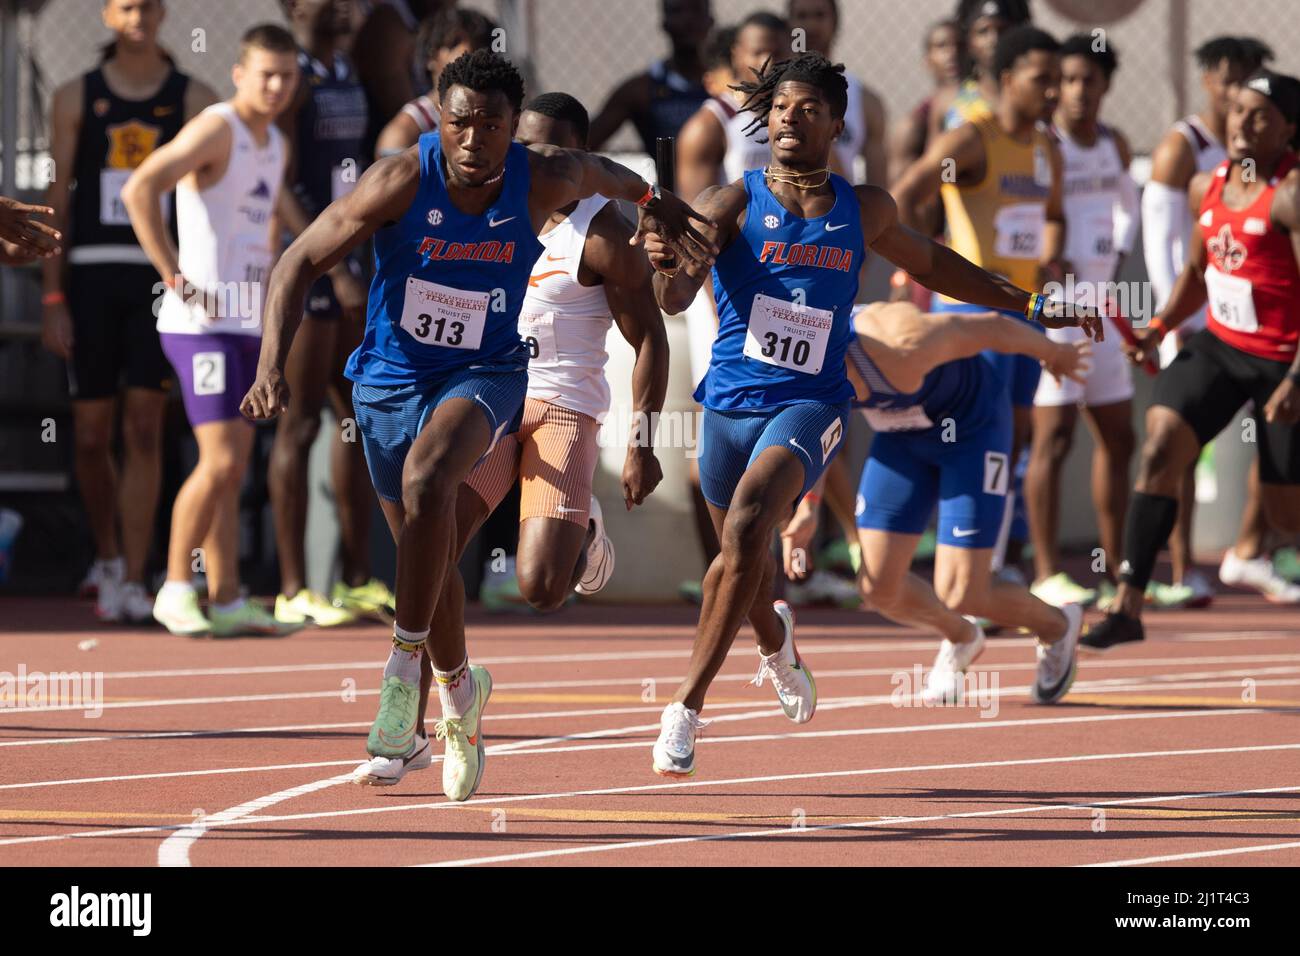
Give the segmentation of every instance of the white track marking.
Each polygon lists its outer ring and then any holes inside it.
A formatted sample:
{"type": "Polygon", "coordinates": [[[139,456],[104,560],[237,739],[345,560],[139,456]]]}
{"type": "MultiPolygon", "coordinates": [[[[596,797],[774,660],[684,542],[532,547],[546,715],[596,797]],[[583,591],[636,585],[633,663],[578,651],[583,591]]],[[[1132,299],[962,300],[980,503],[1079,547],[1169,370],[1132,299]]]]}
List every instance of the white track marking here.
{"type": "Polygon", "coordinates": [[[351,775],[347,774],[308,783],[253,800],[220,812],[194,825],[186,827],[170,835],[160,846],[158,852],[158,865],[162,867],[189,866],[189,849],[193,842],[203,835],[209,825],[229,824],[281,802],[346,782],[351,775]]]}
{"type": "MultiPolygon", "coordinates": [[[[860,736],[872,736],[964,730],[988,730],[1020,727],[1207,716],[1202,710],[1153,713],[1115,714],[1005,720],[980,719],[963,722],[918,724],[901,726],[700,737],[698,743],[712,745],[860,736]]],[[[580,752],[645,748],[645,739],[601,743],[551,746],[569,741],[610,737],[657,729],[657,723],[644,725],[494,745],[485,748],[490,756],[530,756],[580,752]]],[[[1,784],[0,791],[178,777],[192,777],[355,765],[361,764],[361,757],[346,760],[326,761],[90,777],[1,784]]],[[[1262,713],[1289,713],[1289,710],[1254,707],[1215,711],[1215,716],[1237,716],[1262,713]]],[[[781,716],[780,710],[772,709],[737,715],[737,720],[781,716]]],[[[819,705],[826,709],[836,709],[825,705],[854,706],[861,698],[823,700],[819,705]]],[[[441,754],[432,757],[435,764],[443,759],[441,754]]]]}
{"type": "Polygon", "coordinates": [[[1289,849],[1300,849],[1300,842],[1277,843],[1209,851],[1204,851],[1088,864],[1080,864],[1080,866],[1091,868],[1133,866],[1198,859],[1289,849]]]}
{"type": "MultiPolygon", "coordinates": [[[[272,665],[142,670],[105,672],[104,679],[155,679],[179,677],[244,676],[352,670],[382,670],[383,660],[376,660],[272,665]]],[[[688,659],[692,650],[688,645],[679,650],[655,650],[557,655],[527,655],[475,657],[474,662],[485,666],[510,664],[581,663],[585,662],[688,659]]],[[[920,650],[933,651],[937,642],[932,639],[843,643],[832,639],[800,638],[800,649],[807,647],[809,660],[833,654],[866,653],[920,650]]],[[[1169,666],[1184,663],[1215,663],[1299,660],[1300,655],[1276,654],[1229,657],[1124,659],[1120,658],[1085,660],[1089,667],[1105,666],[1114,667],[1157,665],[1169,666]]],[[[1151,640],[1151,644],[1200,640],[1249,640],[1295,637],[1290,630],[1250,634],[1232,632],[1221,635],[1207,634],[1151,640]]],[[[1030,638],[998,638],[988,649],[1031,647],[1034,641],[1030,638]]],[[[29,671],[40,669],[51,671],[67,670],[59,667],[39,668],[29,664],[29,671]]]]}
{"type": "MultiPolygon", "coordinates": [[[[911,817],[875,818],[847,823],[828,824],[798,828],[787,825],[780,828],[729,833],[600,844],[552,850],[544,850],[421,864],[426,867],[454,867],[509,862],[670,845],[777,836],[800,837],[812,833],[834,830],[886,827],[890,828],[919,823],[1018,815],[1059,810],[1080,810],[1107,807],[1295,791],[1300,787],[1285,787],[1172,795],[1144,798],[1125,798],[1082,804],[1051,804],[911,817]]],[[[1266,849],[1281,848],[1300,844],[1280,844],[1266,849]]]]}
{"type": "MultiPolygon", "coordinates": [[[[453,809],[469,806],[499,806],[505,804],[578,797],[650,792],[679,788],[688,789],[756,783],[780,782],[901,773],[990,768],[1160,757],[1196,756],[1229,753],[1251,753],[1300,749],[1300,743],[1109,754],[1074,755],[989,761],[809,772],[726,779],[677,781],[643,785],[508,796],[459,802],[445,801],[431,803],[391,804],[333,811],[324,811],[286,815],[248,816],[222,823],[215,822],[217,814],[207,819],[204,831],[246,823],[273,823],[434,809],[453,809]]],[[[0,846],[62,841],[66,839],[93,838],[166,832],[194,828],[190,826],[157,825],[151,826],[84,831],[0,839],[0,846]]],[[[336,777],[314,782],[323,788],[343,779],[336,777]]],[[[1168,715],[1132,715],[1156,717],[1168,715]]]]}
{"type": "MultiPolygon", "coordinates": [[[[182,698],[169,698],[104,702],[100,705],[104,710],[175,706],[200,706],[290,700],[342,698],[342,689],[333,690],[182,698]]],[[[622,684],[641,687],[646,678],[607,677],[556,681],[502,682],[494,685],[497,690],[552,690],[592,687],[614,688],[622,684]]],[[[1299,673],[1300,667],[1274,667],[1208,672],[1196,674],[1133,675],[1090,682],[1089,687],[1109,683],[1130,683],[1142,681],[1177,681],[1200,677],[1253,676],[1270,673],[1299,673]]],[[[817,676],[824,678],[842,678],[909,674],[919,665],[924,671],[927,665],[918,662],[908,667],[874,668],[816,671],[817,676]]],[[[85,711],[85,704],[81,703],[0,708],[0,719],[9,714],[38,713],[64,711],[85,711]]],[[[1034,669],[1036,665],[1021,662],[974,667],[975,673],[1034,669]]],[[[713,683],[748,683],[753,679],[744,673],[718,674],[713,683]]],[[[648,677],[656,683],[671,686],[682,681],[682,676],[648,677]]],[[[354,697],[378,696],[379,690],[352,690],[347,692],[354,697]]],[[[1098,662],[1098,666],[1130,667],[1133,662],[1112,661],[1098,662]]],[[[1177,662],[1163,661],[1166,666],[1177,662]]],[[[1300,655],[1291,655],[1299,661],[1300,655]]],[[[1228,659],[1229,664],[1239,660],[1228,659]]]]}

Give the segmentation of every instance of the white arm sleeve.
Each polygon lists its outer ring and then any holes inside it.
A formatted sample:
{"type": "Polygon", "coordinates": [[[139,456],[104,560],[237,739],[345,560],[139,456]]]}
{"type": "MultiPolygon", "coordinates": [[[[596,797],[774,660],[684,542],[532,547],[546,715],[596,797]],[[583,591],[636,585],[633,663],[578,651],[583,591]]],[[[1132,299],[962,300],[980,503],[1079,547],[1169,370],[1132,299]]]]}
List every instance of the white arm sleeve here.
{"type": "Polygon", "coordinates": [[[1127,171],[1120,175],[1118,204],[1114,216],[1114,247],[1120,254],[1126,256],[1131,252],[1138,231],[1140,202],[1137,186],[1132,177],[1127,171]]]}
{"type": "Polygon", "coordinates": [[[1156,300],[1156,309],[1162,309],[1172,292],[1175,281],[1185,262],[1187,242],[1190,231],[1190,211],[1186,192],[1158,182],[1148,182],[1142,193],[1141,208],[1145,262],[1156,300]]]}

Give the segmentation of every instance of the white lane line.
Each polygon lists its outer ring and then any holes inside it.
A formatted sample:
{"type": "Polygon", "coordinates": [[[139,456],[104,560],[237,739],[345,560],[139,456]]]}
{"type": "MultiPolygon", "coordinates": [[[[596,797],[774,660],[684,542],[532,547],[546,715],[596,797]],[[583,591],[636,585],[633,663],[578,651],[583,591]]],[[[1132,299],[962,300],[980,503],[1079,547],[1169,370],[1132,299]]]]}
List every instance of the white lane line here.
{"type": "Polygon", "coordinates": [[[1080,866],[1092,868],[1134,866],[1207,858],[1290,849],[1300,849],[1300,841],[1274,844],[1258,845],[1209,851],[1205,851],[1087,864],[1080,864],[1080,866]]]}
{"type": "Polygon", "coordinates": [[[316,781],[280,791],[239,805],[205,818],[170,835],[159,847],[157,862],[160,867],[189,867],[189,847],[205,833],[208,826],[232,823],[284,801],[346,782],[350,778],[349,774],[316,781]]]}
{"type": "MultiPolygon", "coordinates": [[[[369,721],[338,723],[289,725],[204,731],[179,731],[92,737],[48,738],[0,742],[0,747],[51,745],[75,743],[184,738],[297,731],[318,731],[330,729],[354,729],[371,726],[369,721]]],[[[1077,682],[1073,690],[1077,692],[1106,693],[1137,692],[1147,690],[1205,689],[1238,688],[1239,681],[1203,681],[1180,683],[1160,683],[1175,679],[1178,675],[1153,675],[1148,678],[1129,677],[1077,682]]],[[[659,712],[658,705],[647,707],[604,708],[530,713],[495,713],[492,718],[493,724],[509,721],[553,719],[589,716],[623,715],[659,712]]],[[[845,706],[870,706],[895,703],[895,694],[828,698],[821,702],[824,710],[845,706]]],[[[988,688],[987,693],[993,697],[1017,696],[1028,692],[1028,685],[996,689],[988,688]]],[[[710,705],[710,711],[756,706],[757,700],[710,705]]],[[[1300,680],[1255,680],[1255,687],[1288,686],[1300,684],[1300,680]]],[[[580,734],[554,736],[538,742],[550,743],[588,735],[580,734]]],[[[630,733],[656,729],[657,725],[647,724],[625,729],[630,733]]],[[[1284,713],[1288,708],[1276,707],[1251,708],[1284,713]]],[[[776,714],[774,710],[762,714],[776,714]]]]}
{"type": "MultiPolygon", "coordinates": [[[[205,830],[248,823],[273,823],[335,818],[430,809],[455,809],[470,806],[494,807],[506,804],[578,797],[653,792],[676,788],[689,789],[747,784],[879,775],[883,774],[992,768],[1115,760],[1300,750],[1300,743],[1285,744],[1062,756],[988,761],[808,772],[712,780],[677,781],[653,784],[485,798],[463,802],[443,801],[430,803],[392,804],[332,811],[323,811],[286,815],[248,816],[223,823],[213,823],[214,817],[209,817],[205,830]]],[[[108,837],[146,833],[164,833],[193,827],[189,825],[155,825],[141,827],[72,832],[0,839],[0,846],[53,842],[69,839],[108,837]]],[[[341,779],[336,777],[315,781],[323,788],[341,779]]]]}
{"type": "MultiPolygon", "coordinates": [[[[103,710],[182,706],[199,706],[292,700],[344,698],[344,689],[333,690],[182,698],[168,698],[103,702],[100,706],[103,710]]],[[[622,677],[526,682],[504,682],[495,684],[496,689],[505,691],[528,690],[552,690],[592,687],[614,688],[625,684],[643,688],[646,679],[671,687],[682,680],[681,675],[649,678],[622,677]]],[[[1179,681],[1203,677],[1254,677],[1258,675],[1300,673],[1300,667],[1274,667],[1156,675],[1135,675],[1097,680],[1092,685],[1146,681],[1179,681]]],[[[838,678],[907,675],[926,666],[918,662],[908,667],[829,670],[815,672],[821,678],[838,678]]],[[[0,729],[3,729],[3,717],[12,714],[83,711],[87,708],[83,703],[57,704],[0,708],[0,729]]],[[[1013,662],[973,668],[976,673],[994,673],[1001,670],[1030,670],[1035,664],[1013,662]]],[[[753,679],[742,673],[720,674],[713,683],[748,683],[753,679]]],[[[378,696],[379,690],[346,689],[346,693],[353,697],[378,696]]],[[[1133,666],[1117,660],[1097,665],[1133,666]]]]}
{"type": "Polygon", "coordinates": [[[919,823],[1018,815],[1058,810],[1069,811],[1119,806],[1295,791],[1300,787],[1284,787],[1157,796],[1146,798],[1124,798],[1084,804],[1050,804],[924,816],[880,818],[799,828],[788,826],[763,830],[611,843],[444,861],[419,865],[426,867],[456,867],[537,859],[669,845],[780,836],[801,837],[811,833],[839,830],[875,828],[892,828],[919,823]]]}
{"type": "MultiPolygon", "coordinates": [[[[104,672],[104,679],[151,679],[205,676],[246,676],[350,670],[382,670],[383,660],[375,660],[271,665],[141,670],[104,672]]],[[[580,663],[589,662],[687,659],[691,648],[685,643],[681,649],[632,650],[620,652],[601,652],[548,655],[475,656],[474,662],[488,666],[511,664],[580,663]]],[[[844,643],[831,638],[800,638],[800,648],[807,647],[809,659],[833,654],[870,653],[923,650],[932,652],[937,642],[932,639],[897,640],[844,643]]],[[[1186,663],[1279,662],[1300,660],[1300,654],[1272,654],[1229,657],[1122,659],[1087,661],[1089,667],[1104,666],[1119,667],[1157,665],[1171,666],[1186,663]]],[[[1171,641],[1218,640],[1255,640],[1264,637],[1295,637],[1294,631],[1259,632],[1259,637],[1237,632],[1222,635],[1206,634],[1166,639],[1171,641]]],[[[990,649],[1029,647],[1035,642],[1030,638],[998,638],[990,649]]],[[[67,670],[55,667],[43,669],[49,671],[67,670]]],[[[1149,644],[1158,645],[1163,640],[1152,640],[1149,644]]],[[[39,669],[28,663],[29,672],[39,669]]]]}
{"type": "MultiPolygon", "coordinates": [[[[378,656],[373,660],[296,664],[141,670],[105,672],[104,679],[133,679],[208,676],[241,676],[340,670],[382,670],[385,661],[378,656]]],[[[684,641],[681,648],[672,650],[665,649],[537,655],[475,656],[473,662],[486,666],[514,664],[561,664],[655,660],[689,659],[691,652],[689,641],[684,641]]],[[[806,645],[818,655],[923,650],[932,650],[937,641],[924,639],[844,643],[831,638],[809,638],[800,640],[801,647],[806,645]]],[[[1029,646],[1034,642],[1029,638],[999,639],[1000,646],[1029,646]]],[[[28,662],[28,671],[40,669],[28,662]]],[[[55,671],[67,668],[44,668],[55,671]]]]}
{"type": "MultiPolygon", "coordinates": [[[[1097,723],[1122,720],[1172,719],[1207,716],[1202,710],[1151,713],[1095,715],[1007,720],[978,719],[973,721],[816,731],[794,731],[775,733],[700,737],[697,743],[712,745],[860,736],[869,736],[1087,723],[1097,723]]],[[[644,748],[647,742],[643,739],[588,744],[564,745],[568,741],[614,737],[657,729],[657,723],[494,745],[486,747],[488,755],[521,756],[644,748]]],[[[0,791],[141,780],[291,770],[320,767],[355,766],[363,762],[359,756],[346,760],[308,762],[48,780],[1,784],[0,791]]],[[[1237,716],[1260,713],[1289,713],[1286,709],[1253,707],[1215,711],[1213,716],[1237,716]]],[[[774,708],[716,718],[721,721],[757,719],[780,716],[781,712],[774,708]]],[[[862,698],[831,698],[818,703],[822,709],[839,709],[861,705],[862,698]]],[[[434,763],[442,760],[442,755],[433,755],[434,763]]]]}
{"type": "MultiPolygon", "coordinates": [[[[211,731],[179,731],[97,736],[40,738],[0,741],[0,747],[40,746],[141,739],[156,739],[354,728],[369,726],[369,721],[340,723],[288,725],[247,728],[233,728],[211,731]]],[[[1300,655],[1258,655],[1237,657],[1207,657],[1172,660],[1164,658],[1128,660],[1112,659],[1086,662],[1088,670],[1145,666],[1283,661],[1300,661],[1300,655]]],[[[555,718],[648,712],[658,708],[608,708],[527,714],[497,713],[498,718],[522,719],[555,718]]],[[[511,683],[496,683],[497,690],[553,689],[557,686],[614,686],[624,681],[616,679],[594,679],[586,681],[511,683]]],[[[1079,683],[1075,689],[1095,689],[1109,682],[1158,681],[1178,680],[1201,675],[1175,673],[1099,679],[1095,681],[1079,683]]],[[[862,669],[817,672],[822,678],[888,676],[906,671],[899,668],[868,668],[862,669]]],[[[1034,663],[1005,663],[972,668],[976,672],[1035,670],[1034,663]]],[[[1246,671],[1212,672],[1210,676],[1253,675],[1274,672],[1295,672],[1285,668],[1259,668],[1246,671]]],[[[751,679],[742,674],[719,676],[716,681],[738,682],[751,679]]],[[[679,676],[654,679],[666,683],[680,681],[679,676]]],[[[710,709],[749,705],[743,704],[710,705],[710,709]]],[[[374,696],[375,691],[359,691],[359,695],[374,696]]],[[[638,679],[628,679],[626,683],[641,685],[638,679]]],[[[337,692],[318,692],[327,697],[337,692]]]]}

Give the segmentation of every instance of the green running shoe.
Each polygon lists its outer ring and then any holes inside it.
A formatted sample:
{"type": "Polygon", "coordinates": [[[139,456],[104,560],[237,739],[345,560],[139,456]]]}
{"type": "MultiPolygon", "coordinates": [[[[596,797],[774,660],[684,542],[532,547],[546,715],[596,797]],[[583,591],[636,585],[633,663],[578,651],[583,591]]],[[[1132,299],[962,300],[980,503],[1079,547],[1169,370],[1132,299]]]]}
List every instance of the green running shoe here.
{"type": "Polygon", "coordinates": [[[1184,607],[1195,598],[1195,590],[1187,584],[1167,584],[1153,581],[1148,584],[1144,598],[1146,604],[1162,610],[1176,609],[1184,607]]]}
{"type": "Polygon", "coordinates": [[[278,620],[259,604],[251,600],[244,599],[235,610],[224,612],[210,605],[209,609],[212,637],[223,638],[241,636],[267,636],[276,637],[285,636],[303,628],[303,623],[287,623],[278,620]]]}
{"type": "Polygon", "coordinates": [[[367,583],[353,588],[340,581],[335,583],[331,591],[331,601],[335,607],[345,609],[360,617],[367,617],[391,625],[395,619],[395,596],[386,583],[378,578],[371,578],[367,583]]]}
{"type": "Polygon", "coordinates": [[[419,682],[410,683],[394,675],[384,678],[381,688],[379,712],[368,735],[367,752],[374,756],[394,758],[406,756],[411,749],[416,732],[420,697],[419,682]]]}
{"type": "Polygon", "coordinates": [[[1058,608],[1061,608],[1068,604],[1077,604],[1084,608],[1091,605],[1097,597],[1097,591],[1078,585],[1066,572],[1062,571],[1033,585],[1030,590],[1033,595],[1046,603],[1058,608]]]}
{"type": "Polygon", "coordinates": [[[169,595],[165,587],[158,591],[154,604],[152,614],[155,620],[167,629],[172,635],[194,637],[207,636],[212,630],[212,626],[199,607],[197,594],[191,589],[178,596],[174,594],[169,595]]]}
{"type": "Polygon", "coordinates": [[[475,683],[475,703],[466,714],[458,718],[444,717],[435,722],[435,737],[446,742],[443,766],[443,793],[451,800],[462,801],[469,799],[477,790],[480,785],[485,765],[485,749],[481,727],[482,714],[492,690],[492,681],[487,669],[471,664],[468,668],[475,683]]]}

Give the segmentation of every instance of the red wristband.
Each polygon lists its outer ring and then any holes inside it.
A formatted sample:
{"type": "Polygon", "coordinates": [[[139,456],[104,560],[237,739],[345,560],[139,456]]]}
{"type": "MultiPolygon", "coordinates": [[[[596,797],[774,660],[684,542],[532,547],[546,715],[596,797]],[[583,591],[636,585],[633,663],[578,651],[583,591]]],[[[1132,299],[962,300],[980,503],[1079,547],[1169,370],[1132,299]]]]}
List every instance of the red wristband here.
{"type": "Polygon", "coordinates": [[[1155,331],[1162,341],[1168,335],[1170,330],[1163,322],[1160,317],[1156,317],[1149,323],[1149,328],[1155,331]]]}
{"type": "Polygon", "coordinates": [[[41,303],[43,306],[60,304],[65,304],[66,300],[63,290],[44,293],[41,298],[41,303]]]}
{"type": "Polygon", "coordinates": [[[819,494],[811,491],[804,496],[803,501],[808,503],[813,506],[817,506],[821,504],[822,500],[822,496],[819,494]]]}
{"type": "Polygon", "coordinates": [[[655,188],[653,184],[648,184],[646,193],[635,203],[638,207],[643,207],[654,198],[655,188]]]}

